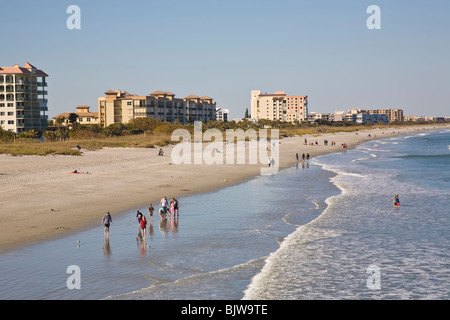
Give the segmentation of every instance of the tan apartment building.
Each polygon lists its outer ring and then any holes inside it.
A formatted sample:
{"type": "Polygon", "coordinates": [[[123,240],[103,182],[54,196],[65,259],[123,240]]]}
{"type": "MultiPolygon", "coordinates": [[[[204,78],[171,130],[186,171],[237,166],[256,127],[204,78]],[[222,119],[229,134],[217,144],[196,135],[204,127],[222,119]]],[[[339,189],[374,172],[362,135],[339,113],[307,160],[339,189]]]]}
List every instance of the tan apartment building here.
{"type": "Polygon", "coordinates": [[[308,116],[308,109],[307,96],[287,96],[285,91],[277,91],[273,94],[261,94],[261,90],[251,90],[251,118],[258,119],[277,120],[295,123],[296,121],[301,122],[306,120],[308,116]]]}
{"type": "Polygon", "coordinates": [[[47,122],[48,116],[45,114],[48,109],[46,97],[47,93],[46,89],[47,85],[46,78],[48,75],[43,71],[26,62],[23,67],[17,64],[11,67],[0,67],[0,124],[3,129],[18,133],[29,130],[35,130],[44,131],[48,126],[47,122]]]}
{"type": "Polygon", "coordinates": [[[178,119],[181,123],[185,124],[189,122],[200,121],[206,122],[210,120],[215,120],[216,103],[208,96],[199,97],[195,95],[190,95],[184,98],[175,98],[175,94],[167,91],[156,91],[144,96],[140,96],[123,91],[117,90],[110,90],[105,93],[106,97],[98,97],[99,123],[103,126],[108,126],[114,123],[127,123],[132,119],[142,117],[147,117],[169,122],[173,122],[178,119]]]}
{"type": "Polygon", "coordinates": [[[64,118],[62,123],[65,127],[66,126],[70,124],[69,119],[70,114],[73,113],[77,115],[78,117],[76,122],[82,125],[86,125],[99,124],[99,119],[98,112],[91,112],[90,110],[90,106],[85,105],[81,105],[76,107],[77,111],[75,112],[65,112],[53,117],[54,120],[57,120],[59,118],[64,118]]]}
{"type": "Polygon", "coordinates": [[[397,121],[404,121],[403,109],[375,109],[373,110],[365,110],[370,114],[387,114],[389,123],[390,122],[397,121]]]}
{"type": "Polygon", "coordinates": [[[308,96],[286,96],[286,121],[294,123],[297,122],[301,122],[306,120],[308,116],[308,104],[307,100],[308,96]]]}

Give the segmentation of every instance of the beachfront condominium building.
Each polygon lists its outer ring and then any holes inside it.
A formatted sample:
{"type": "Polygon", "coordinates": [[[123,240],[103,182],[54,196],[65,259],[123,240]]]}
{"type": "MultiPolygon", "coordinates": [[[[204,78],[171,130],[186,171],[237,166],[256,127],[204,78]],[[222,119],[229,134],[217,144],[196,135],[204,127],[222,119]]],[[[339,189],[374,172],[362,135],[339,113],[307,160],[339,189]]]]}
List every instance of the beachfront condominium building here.
{"type": "Polygon", "coordinates": [[[199,97],[195,95],[190,95],[184,98],[175,98],[175,94],[167,91],[156,91],[144,96],[140,96],[123,91],[117,90],[110,90],[104,93],[107,96],[98,98],[99,122],[102,126],[108,126],[114,123],[127,123],[132,119],[143,117],[159,119],[163,121],[172,122],[177,120],[183,124],[199,121],[205,122],[216,119],[216,104],[213,99],[207,96],[199,97]]]}
{"type": "Polygon", "coordinates": [[[373,110],[367,110],[366,112],[370,114],[383,114],[387,115],[388,121],[388,122],[399,121],[404,121],[403,109],[375,109],[373,110]]]}
{"type": "Polygon", "coordinates": [[[219,121],[228,122],[229,120],[229,109],[220,108],[216,108],[216,120],[219,121]]]}
{"type": "Polygon", "coordinates": [[[283,121],[291,122],[293,123],[305,121],[308,117],[308,96],[287,96],[285,91],[277,91],[273,94],[262,94],[260,90],[251,90],[251,118],[256,119],[278,120],[283,121]]]}
{"type": "Polygon", "coordinates": [[[54,121],[60,123],[64,126],[70,125],[70,115],[73,113],[77,116],[76,120],[78,124],[82,125],[86,125],[99,124],[98,112],[90,112],[90,106],[85,105],[81,105],[76,107],[77,111],[76,112],[65,112],[57,115],[53,117],[54,121]]]}
{"type": "Polygon", "coordinates": [[[17,64],[11,67],[0,67],[0,124],[3,129],[18,133],[29,130],[33,130],[44,131],[47,127],[47,118],[46,111],[48,111],[46,95],[47,95],[46,87],[47,87],[46,77],[49,76],[43,71],[38,69],[27,62],[23,67],[17,64]]]}

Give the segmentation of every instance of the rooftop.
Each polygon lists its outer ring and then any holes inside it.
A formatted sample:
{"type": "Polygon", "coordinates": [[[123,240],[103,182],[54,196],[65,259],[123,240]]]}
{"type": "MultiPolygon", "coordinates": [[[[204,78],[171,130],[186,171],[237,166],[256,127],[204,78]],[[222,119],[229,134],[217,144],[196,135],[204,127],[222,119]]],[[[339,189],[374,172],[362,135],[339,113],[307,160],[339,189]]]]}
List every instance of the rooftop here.
{"type": "Polygon", "coordinates": [[[27,61],[23,67],[17,64],[11,67],[0,67],[0,74],[24,74],[35,75],[41,77],[47,77],[48,75],[46,73],[30,64],[27,61]]]}

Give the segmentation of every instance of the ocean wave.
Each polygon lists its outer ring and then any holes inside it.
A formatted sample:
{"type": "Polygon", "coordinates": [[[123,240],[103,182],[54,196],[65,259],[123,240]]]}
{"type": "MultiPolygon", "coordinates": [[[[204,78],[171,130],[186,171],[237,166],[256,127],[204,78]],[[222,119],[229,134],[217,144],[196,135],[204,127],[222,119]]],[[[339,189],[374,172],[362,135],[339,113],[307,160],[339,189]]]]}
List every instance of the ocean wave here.
{"type": "Polygon", "coordinates": [[[217,288],[222,282],[223,290],[218,294],[211,294],[211,298],[216,299],[229,299],[228,294],[232,297],[233,292],[227,293],[226,290],[229,290],[229,286],[226,285],[227,281],[233,281],[237,273],[242,274],[243,279],[249,278],[249,274],[254,274],[256,270],[261,270],[267,256],[250,260],[244,263],[230,267],[189,276],[170,282],[155,284],[148,287],[131,292],[122,294],[105,297],[103,300],[148,300],[169,299],[180,300],[188,298],[193,300],[200,299],[207,295],[207,292],[212,291],[211,287],[217,288]]]}
{"type": "Polygon", "coordinates": [[[403,155],[395,156],[395,158],[410,159],[427,159],[446,158],[450,158],[450,154],[409,154],[407,155],[403,155]]]}

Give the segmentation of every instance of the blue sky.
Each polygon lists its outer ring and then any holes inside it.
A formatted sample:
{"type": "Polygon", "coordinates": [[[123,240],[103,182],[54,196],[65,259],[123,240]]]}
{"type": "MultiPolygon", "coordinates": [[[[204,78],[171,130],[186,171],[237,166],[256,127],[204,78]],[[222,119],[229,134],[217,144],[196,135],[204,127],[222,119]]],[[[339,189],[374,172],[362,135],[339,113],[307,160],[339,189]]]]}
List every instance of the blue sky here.
{"type": "Polygon", "coordinates": [[[3,31],[0,47],[0,66],[22,65],[27,61],[49,74],[48,82],[49,116],[72,110],[78,105],[90,105],[93,111],[97,111],[97,98],[110,89],[119,89],[142,95],[158,90],[170,91],[181,97],[191,94],[212,96],[219,106],[230,109],[232,118],[243,117],[246,108],[250,106],[250,91],[256,88],[268,93],[283,89],[288,95],[309,95],[309,111],[326,112],[356,108],[403,108],[406,115],[450,116],[450,103],[446,93],[450,91],[450,0],[419,1],[413,0],[290,0],[268,1],[264,0],[124,1],[47,0],[33,1],[16,0],[0,2],[0,27],[3,31]],[[65,12],[70,5],[78,5],[81,10],[81,30],[69,30],[65,24],[70,15],[65,12]],[[378,5],[381,10],[381,30],[369,30],[365,24],[370,15],[366,11],[369,5],[378,5]]]}

